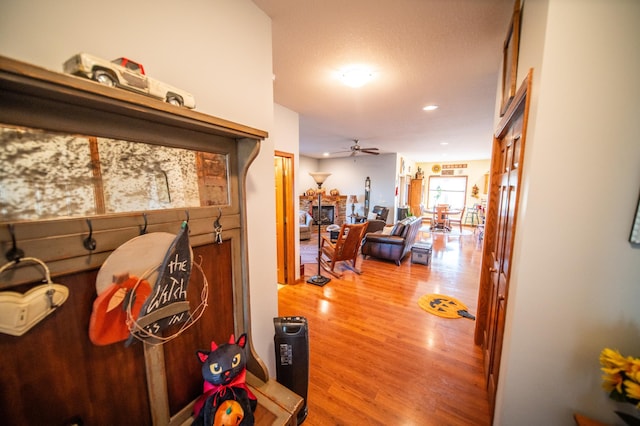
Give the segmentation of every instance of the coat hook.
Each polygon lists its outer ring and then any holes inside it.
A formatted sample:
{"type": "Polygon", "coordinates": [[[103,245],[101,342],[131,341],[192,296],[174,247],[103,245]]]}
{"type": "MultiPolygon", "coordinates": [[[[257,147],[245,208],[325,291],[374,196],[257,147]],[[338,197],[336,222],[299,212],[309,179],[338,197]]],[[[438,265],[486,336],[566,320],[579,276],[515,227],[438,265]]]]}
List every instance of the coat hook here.
{"type": "Polygon", "coordinates": [[[190,214],[188,210],[185,210],[186,220],[184,220],[188,223],[190,218],[190,214]]]}
{"type": "Polygon", "coordinates": [[[24,251],[18,248],[17,246],[15,234],[14,225],[10,223],[8,226],[12,241],[12,248],[8,251],[7,251],[5,255],[8,261],[13,262],[11,261],[19,262],[22,257],[24,257],[24,251]]]}
{"type": "Polygon", "coordinates": [[[93,237],[93,233],[92,224],[90,220],[86,219],[89,229],[89,233],[88,237],[85,238],[83,242],[84,247],[88,250],[91,251],[95,250],[97,245],[96,241],[93,237]]]}
{"type": "Polygon", "coordinates": [[[144,225],[142,229],[140,231],[139,235],[143,235],[147,233],[147,229],[148,223],[147,214],[145,213],[143,213],[144,225]]]}
{"type": "Polygon", "coordinates": [[[220,223],[220,219],[222,215],[222,211],[220,207],[219,209],[219,214],[217,219],[215,220],[214,225],[214,241],[218,244],[222,244],[222,226],[220,223]]]}

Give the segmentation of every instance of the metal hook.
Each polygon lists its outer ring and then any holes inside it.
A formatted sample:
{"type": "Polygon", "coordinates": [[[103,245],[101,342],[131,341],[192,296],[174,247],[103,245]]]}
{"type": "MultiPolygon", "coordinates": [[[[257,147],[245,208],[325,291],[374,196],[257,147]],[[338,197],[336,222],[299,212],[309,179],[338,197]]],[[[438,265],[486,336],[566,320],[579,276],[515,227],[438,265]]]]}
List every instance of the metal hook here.
{"type": "Polygon", "coordinates": [[[220,223],[220,219],[222,215],[222,211],[220,207],[219,209],[219,214],[217,219],[215,220],[214,225],[214,241],[218,244],[222,244],[222,226],[220,223]]]}
{"type": "Polygon", "coordinates": [[[190,218],[190,214],[188,210],[185,210],[186,220],[184,220],[188,223],[190,218]]]}
{"type": "Polygon", "coordinates": [[[89,233],[88,237],[85,238],[83,242],[84,247],[88,250],[91,251],[95,250],[97,245],[96,241],[93,237],[93,233],[92,224],[90,220],[86,219],[89,229],[89,233]]]}
{"type": "Polygon", "coordinates": [[[49,302],[50,309],[52,309],[54,310],[61,306],[62,305],[56,304],[54,303],[53,296],[55,294],[55,290],[52,288],[51,288],[46,291],[46,295],[49,302]]]}
{"type": "Polygon", "coordinates": [[[144,225],[142,229],[140,231],[139,235],[143,235],[147,233],[147,229],[148,223],[147,214],[145,213],[143,213],[144,225]]]}
{"type": "Polygon", "coordinates": [[[23,256],[24,258],[24,251],[18,248],[17,246],[15,234],[14,225],[10,223],[8,226],[12,241],[12,248],[8,251],[7,251],[5,255],[8,261],[13,262],[14,260],[17,264],[23,256]]]}

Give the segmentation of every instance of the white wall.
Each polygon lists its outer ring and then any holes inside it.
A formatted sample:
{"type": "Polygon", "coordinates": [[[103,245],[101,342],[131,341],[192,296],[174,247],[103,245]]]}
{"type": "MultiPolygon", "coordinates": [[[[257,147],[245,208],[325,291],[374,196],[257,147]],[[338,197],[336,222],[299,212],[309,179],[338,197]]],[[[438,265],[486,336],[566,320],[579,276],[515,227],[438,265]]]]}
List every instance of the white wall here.
{"type": "MultiPolygon", "coordinates": [[[[50,1],[46,0],[4,0],[0,5],[0,54],[57,71],[62,71],[62,63],[73,54],[83,51],[109,59],[124,56],[142,62],[149,75],[191,92],[195,95],[198,111],[270,132],[273,124],[273,101],[271,47],[271,20],[249,0],[193,0],[189,2],[112,0],[106,6],[79,0],[50,1]]],[[[262,142],[260,154],[249,170],[247,181],[247,197],[250,275],[252,299],[253,341],[256,350],[275,376],[272,317],[277,316],[275,231],[265,229],[265,223],[275,223],[273,183],[273,141],[262,142]]]]}
{"type": "MultiPolygon", "coordinates": [[[[295,155],[293,167],[294,177],[294,200],[292,200],[296,217],[297,219],[298,205],[298,201],[297,194],[301,193],[299,189],[298,178],[298,172],[300,159],[299,154],[299,117],[297,113],[280,105],[274,104],[274,125],[272,133],[270,135],[270,140],[273,140],[275,150],[295,155]]],[[[299,244],[295,244],[295,275],[296,281],[300,276],[300,249],[299,244]]],[[[295,221],[296,225],[295,230],[295,241],[299,241],[299,222],[295,221]]],[[[277,302],[277,292],[276,294],[276,304],[277,302]]]]}
{"type": "Polygon", "coordinates": [[[623,0],[526,0],[524,10],[518,80],[533,66],[533,94],[526,144],[526,156],[507,316],[507,324],[499,382],[495,425],[570,425],[572,412],[580,412],[605,422],[615,422],[614,405],[601,388],[598,356],[603,347],[618,348],[625,355],[640,356],[640,249],[631,248],[628,239],[640,188],[640,119],[640,57],[639,40],[640,2],[623,0]]]}
{"type": "MultiPolygon", "coordinates": [[[[299,178],[300,183],[298,196],[308,189],[318,187],[308,173],[317,171],[330,172],[331,174],[323,185],[328,192],[332,189],[338,189],[341,195],[357,195],[359,202],[356,206],[356,213],[363,214],[364,192],[365,180],[368,175],[371,180],[370,209],[376,205],[389,207],[390,211],[388,222],[392,223],[395,198],[396,166],[396,154],[366,155],[362,154],[355,157],[344,157],[329,159],[307,159],[301,160],[299,178]]],[[[350,212],[351,206],[348,202],[348,211],[350,212]]]]}

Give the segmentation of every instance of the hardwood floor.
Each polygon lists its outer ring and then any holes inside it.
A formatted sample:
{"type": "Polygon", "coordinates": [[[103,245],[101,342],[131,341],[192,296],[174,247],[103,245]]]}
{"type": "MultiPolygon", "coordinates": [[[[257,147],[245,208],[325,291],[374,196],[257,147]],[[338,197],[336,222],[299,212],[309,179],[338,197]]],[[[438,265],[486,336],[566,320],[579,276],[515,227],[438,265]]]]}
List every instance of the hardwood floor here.
{"type": "MultiPolygon", "coordinates": [[[[456,297],[467,305],[470,313],[475,314],[481,256],[481,245],[468,227],[461,237],[426,233],[418,236],[433,242],[432,265],[411,264],[410,253],[398,268],[394,263],[371,258],[360,260],[361,276],[347,269],[341,279],[334,279],[322,288],[304,282],[279,289],[279,316],[305,316],[309,323],[310,357],[310,378],[307,403],[309,413],[304,425],[490,425],[489,407],[483,374],[481,349],[473,344],[475,321],[468,319],[445,319],[425,312],[417,304],[419,297],[428,293],[439,293],[456,297]]],[[[317,273],[317,264],[305,264],[305,279],[317,273]]],[[[300,244],[317,247],[317,238],[300,244]]]]}

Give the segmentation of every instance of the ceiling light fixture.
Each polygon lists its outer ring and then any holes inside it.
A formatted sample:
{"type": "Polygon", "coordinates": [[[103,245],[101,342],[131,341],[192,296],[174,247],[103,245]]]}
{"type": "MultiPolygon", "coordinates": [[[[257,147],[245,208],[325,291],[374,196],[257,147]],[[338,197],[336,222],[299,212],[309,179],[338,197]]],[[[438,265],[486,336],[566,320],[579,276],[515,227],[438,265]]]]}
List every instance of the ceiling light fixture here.
{"type": "Polygon", "coordinates": [[[437,105],[428,105],[422,108],[424,109],[422,110],[427,111],[432,111],[437,109],[440,107],[437,105]]]}
{"type": "Polygon", "coordinates": [[[355,88],[361,87],[366,84],[373,79],[374,73],[370,70],[363,67],[352,67],[340,72],[339,79],[346,85],[355,88]]]}

